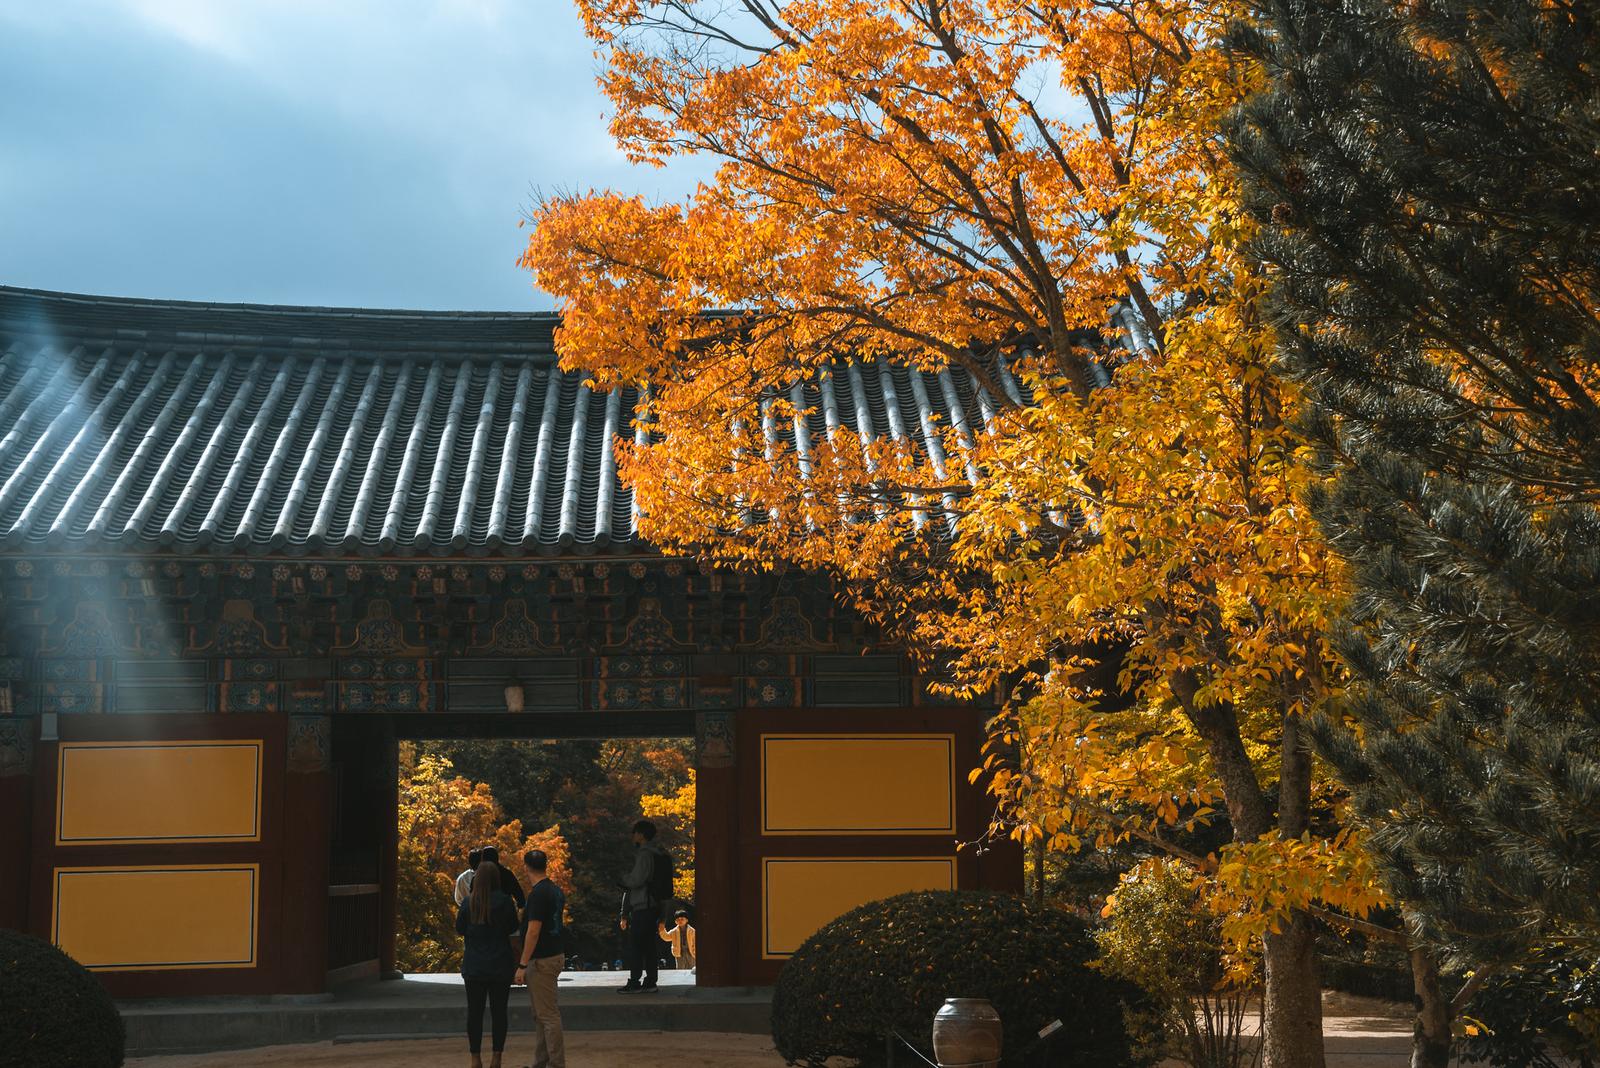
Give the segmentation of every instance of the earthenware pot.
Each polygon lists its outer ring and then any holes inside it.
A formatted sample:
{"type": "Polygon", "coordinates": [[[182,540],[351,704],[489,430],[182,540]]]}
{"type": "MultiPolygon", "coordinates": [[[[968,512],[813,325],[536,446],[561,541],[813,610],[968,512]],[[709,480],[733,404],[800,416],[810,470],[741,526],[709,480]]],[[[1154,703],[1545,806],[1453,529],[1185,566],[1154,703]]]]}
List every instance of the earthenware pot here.
{"type": "Polygon", "coordinates": [[[1002,1049],[1002,1025],[998,1015],[988,1000],[980,998],[948,998],[936,1014],[933,1026],[933,1043],[936,1061],[942,1066],[984,1066],[990,1068],[998,1065],[1002,1049]]]}

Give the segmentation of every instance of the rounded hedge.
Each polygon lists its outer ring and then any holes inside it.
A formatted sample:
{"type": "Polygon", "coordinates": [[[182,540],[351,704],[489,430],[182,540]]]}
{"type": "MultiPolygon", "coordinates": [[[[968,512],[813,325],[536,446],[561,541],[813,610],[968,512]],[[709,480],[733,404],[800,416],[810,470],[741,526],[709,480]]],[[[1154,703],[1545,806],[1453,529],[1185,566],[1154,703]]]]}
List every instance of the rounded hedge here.
{"type": "Polygon", "coordinates": [[[16,931],[0,929],[0,1061],[23,1068],[117,1068],[124,1062],[125,1032],[123,1022],[110,996],[91,973],[55,946],[16,931]]]}
{"type": "Polygon", "coordinates": [[[1088,923],[1056,909],[1033,907],[1016,896],[960,890],[907,894],[864,905],[831,922],[807,940],[784,966],[774,992],[772,1015],[774,1044],[789,1063],[821,1066],[829,1056],[845,1056],[873,1065],[884,1061],[884,1036],[892,1029],[930,1053],[933,1016],[947,997],[988,998],[1004,1026],[1004,1066],[1047,1065],[1120,1068],[1149,1062],[1137,1055],[1123,1018],[1143,1005],[1139,990],[1091,967],[1097,949],[1088,923]],[[1057,1018],[1065,1025],[1046,1045],[1034,1047],[1038,1031],[1057,1018]]]}

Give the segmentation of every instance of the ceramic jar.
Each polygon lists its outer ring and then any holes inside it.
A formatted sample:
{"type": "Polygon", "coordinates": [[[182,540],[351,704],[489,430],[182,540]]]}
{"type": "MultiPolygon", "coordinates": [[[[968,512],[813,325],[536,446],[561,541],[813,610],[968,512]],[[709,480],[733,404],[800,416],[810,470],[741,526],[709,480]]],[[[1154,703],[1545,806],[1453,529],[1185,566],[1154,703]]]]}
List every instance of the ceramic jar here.
{"type": "Polygon", "coordinates": [[[936,1014],[933,1026],[933,1043],[935,1058],[942,1067],[963,1066],[993,1068],[999,1064],[1002,1047],[1002,1025],[998,1015],[988,1000],[980,998],[948,998],[936,1014]]]}

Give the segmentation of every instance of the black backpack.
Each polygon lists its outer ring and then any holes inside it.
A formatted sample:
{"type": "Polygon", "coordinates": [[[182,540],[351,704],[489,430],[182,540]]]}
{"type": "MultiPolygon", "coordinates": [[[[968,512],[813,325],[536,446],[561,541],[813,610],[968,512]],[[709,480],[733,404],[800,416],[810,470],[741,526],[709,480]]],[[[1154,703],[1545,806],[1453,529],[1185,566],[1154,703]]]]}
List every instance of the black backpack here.
{"type": "Polygon", "coordinates": [[[648,894],[655,903],[663,904],[673,900],[675,875],[673,861],[670,854],[663,849],[656,857],[652,867],[647,887],[648,894]]]}
{"type": "Polygon", "coordinates": [[[564,911],[566,902],[564,892],[551,880],[556,896],[556,900],[552,919],[549,925],[549,934],[559,937],[564,934],[564,911]]]}

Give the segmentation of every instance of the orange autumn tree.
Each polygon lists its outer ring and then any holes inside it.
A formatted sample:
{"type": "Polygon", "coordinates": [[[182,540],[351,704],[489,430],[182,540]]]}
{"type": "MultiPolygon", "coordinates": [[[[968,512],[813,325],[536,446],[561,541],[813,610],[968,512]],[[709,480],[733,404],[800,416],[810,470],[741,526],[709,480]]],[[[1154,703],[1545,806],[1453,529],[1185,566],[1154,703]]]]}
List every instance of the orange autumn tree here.
{"type": "Polygon", "coordinates": [[[520,856],[530,848],[545,850],[549,861],[548,874],[569,896],[573,891],[568,848],[557,827],[525,836],[520,820],[503,821],[503,813],[487,785],[455,776],[450,760],[434,755],[417,755],[414,745],[402,749],[399,790],[398,905],[397,964],[406,972],[449,972],[460,968],[462,944],[455,928],[454,882],[472,849],[492,844],[499,849],[502,864],[527,883],[520,856]]]}
{"type": "Polygon", "coordinates": [[[524,262],[562,305],[561,358],[607,385],[644,385],[638,436],[622,460],[651,540],[743,567],[787,562],[842,575],[865,608],[953,670],[955,687],[1005,696],[988,771],[1024,833],[1066,849],[1085,836],[1165,841],[1165,828],[1226,812],[1235,844],[1208,864],[1232,908],[1232,932],[1259,941],[1264,968],[1264,1063],[1270,1068],[1321,1066],[1320,1003],[1310,909],[1368,910],[1378,896],[1356,843],[1336,829],[1335,793],[1313,766],[1300,722],[1328,698],[1333,670],[1319,636],[1339,580],[1297,497],[1304,475],[1285,425],[1296,399],[1272,374],[1256,279],[1238,254],[1243,232],[1220,147],[1219,122],[1252,80],[1216,46],[1230,0],[577,0],[600,56],[618,144],[642,165],[709,156],[718,169],[685,200],[661,205],[607,191],[551,197],[538,205],[524,262]],[[888,434],[837,422],[827,398],[860,387],[844,360],[915,390],[955,395],[947,370],[970,374],[979,394],[945,424],[891,410],[888,434]],[[1118,653],[1118,683],[1096,683],[1089,650],[1118,653]]]}
{"type": "Polygon", "coordinates": [[[646,794],[639,799],[642,817],[664,824],[671,837],[676,838],[679,844],[674,855],[674,897],[685,903],[692,903],[695,898],[695,853],[693,832],[696,812],[697,792],[694,767],[685,767],[684,772],[687,781],[671,794],[646,794]]]}

